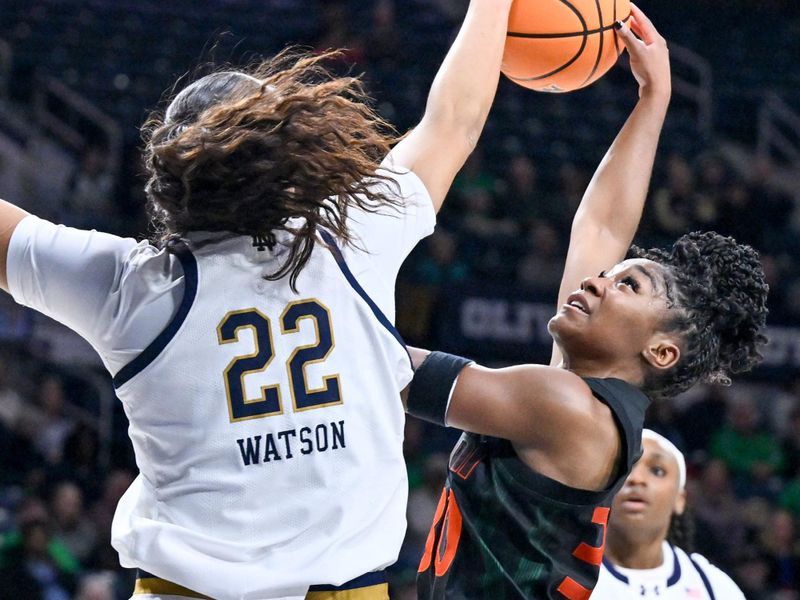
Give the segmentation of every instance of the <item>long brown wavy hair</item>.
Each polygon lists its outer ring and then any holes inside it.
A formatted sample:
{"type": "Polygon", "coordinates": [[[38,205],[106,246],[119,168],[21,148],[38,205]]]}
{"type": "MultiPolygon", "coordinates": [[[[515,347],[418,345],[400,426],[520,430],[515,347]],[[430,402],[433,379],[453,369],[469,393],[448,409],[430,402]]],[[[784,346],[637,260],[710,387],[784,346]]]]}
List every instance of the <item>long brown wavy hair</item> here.
{"type": "Polygon", "coordinates": [[[394,129],[374,112],[359,77],[336,77],[322,63],[340,55],[335,50],[313,56],[290,48],[250,69],[217,71],[192,83],[173,98],[165,113],[153,113],[144,125],[147,206],[155,243],[162,245],[191,231],[223,231],[257,237],[273,248],[277,232],[290,231],[292,240],[286,261],[266,279],[276,280],[289,274],[292,287],[314,248],[317,227],[325,228],[346,245],[354,241],[346,225],[349,207],[372,211],[386,205],[400,206],[401,200],[382,186],[375,186],[378,166],[397,138],[394,129]]]}

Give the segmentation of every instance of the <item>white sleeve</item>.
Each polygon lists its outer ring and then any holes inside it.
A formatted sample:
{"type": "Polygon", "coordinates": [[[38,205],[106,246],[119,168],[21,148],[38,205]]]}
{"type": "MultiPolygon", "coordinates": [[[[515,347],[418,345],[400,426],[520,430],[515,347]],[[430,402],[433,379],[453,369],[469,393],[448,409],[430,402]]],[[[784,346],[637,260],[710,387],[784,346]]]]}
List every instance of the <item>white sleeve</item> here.
{"type": "Polygon", "coordinates": [[[119,237],[95,231],[85,231],[54,224],[34,216],[28,216],[17,225],[9,245],[7,260],[7,273],[9,290],[16,302],[34,309],[69,327],[83,337],[102,354],[101,339],[106,337],[116,312],[114,308],[119,298],[117,293],[130,253],[138,245],[134,239],[119,237]]]}
{"type": "Polygon", "coordinates": [[[717,567],[712,564],[703,556],[694,552],[691,557],[702,570],[708,579],[716,598],[728,600],[746,600],[744,594],[732,579],[725,573],[717,567]]]}
{"type": "Polygon", "coordinates": [[[377,190],[383,188],[386,194],[401,199],[401,205],[397,208],[388,206],[375,212],[351,210],[348,225],[358,238],[358,246],[369,254],[374,266],[379,269],[385,281],[393,283],[404,260],[419,241],[432,233],[436,222],[436,216],[430,196],[422,181],[411,170],[394,168],[390,171],[382,169],[381,174],[389,176],[391,181],[379,181],[375,184],[377,190]]]}

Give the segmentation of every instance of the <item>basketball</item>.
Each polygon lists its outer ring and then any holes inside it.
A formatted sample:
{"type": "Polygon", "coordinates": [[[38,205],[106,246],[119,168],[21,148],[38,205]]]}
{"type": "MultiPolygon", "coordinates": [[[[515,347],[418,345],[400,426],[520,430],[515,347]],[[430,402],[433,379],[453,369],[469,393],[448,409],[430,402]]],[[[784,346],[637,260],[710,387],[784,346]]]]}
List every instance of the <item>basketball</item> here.
{"type": "Polygon", "coordinates": [[[515,0],[511,10],[502,67],[503,73],[515,83],[537,91],[548,92],[569,92],[589,85],[601,77],[613,66],[625,46],[615,33],[614,24],[617,19],[627,22],[630,15],[630,0],[515,0]]]}

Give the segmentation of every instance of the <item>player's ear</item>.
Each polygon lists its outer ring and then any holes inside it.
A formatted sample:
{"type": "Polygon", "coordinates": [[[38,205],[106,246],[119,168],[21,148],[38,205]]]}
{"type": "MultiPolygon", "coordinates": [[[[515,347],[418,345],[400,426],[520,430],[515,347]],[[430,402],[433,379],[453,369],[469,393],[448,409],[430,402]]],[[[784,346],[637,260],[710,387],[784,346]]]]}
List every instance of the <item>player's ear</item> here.
{"type": "Polygon", "coordinates": [[[676,498],[673,508],[673,513],[681,516],[684,512],[686,507],[686,490],[682,488],[679,492],[676,498]]]}
{"type": "Polygon", "coordinates": [[[653,368],[658,371],[664,371],[673,367],[679,362],[681,354],[680,349],[673,336],[662,332],[658,332],[652,336],[642,353],[643,359],[653,368]]]}

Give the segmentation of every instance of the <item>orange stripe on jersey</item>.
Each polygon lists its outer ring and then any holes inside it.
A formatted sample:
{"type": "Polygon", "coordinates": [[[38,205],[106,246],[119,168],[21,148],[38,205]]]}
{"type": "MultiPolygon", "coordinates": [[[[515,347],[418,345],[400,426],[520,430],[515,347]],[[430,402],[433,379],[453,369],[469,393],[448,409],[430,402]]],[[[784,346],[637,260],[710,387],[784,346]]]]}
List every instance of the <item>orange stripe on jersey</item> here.
{"type": "Polygon", "coordinates": [[[447,496],[447,490],[443,489],[441,496],[436,509],[431,528],[428,535],[418,571],[420,573],[426,571],[431,565],[433,554],[433,549],[436,533],[436,528],[443,515],[447,496]]]}
{"type": "Polygon", "coordinates": [[[454,494],[450,489],[448,497],[447,508],[445,516],[445,521],[443,525],[443,533],[440,538],[434,563],[435,575],[439,577],[443,576],[449,569],[455,556],[459,543],[462,526],[462,515],[454,494]],[[442,556],[442,544],[444,541],[444,552],[442,556]]]}
{"type": "Polygon", "coordinates": [[[566,577],[556,590],[569,600],[588,600],[591,594],[591,591],[569,577],[566,577]]]}
{"type": "Polygon", "coordinates": [[[602,561],[606,538],[606,528],[609,517],[610,509],[606,507],[598,507],[593,511],[592,523],[600,525],[603,529],[602,541],[600,547],[594,547],[584,542],[580,543],[573,552],[573,556],[585,562],[598,567],[602,561]]]}

